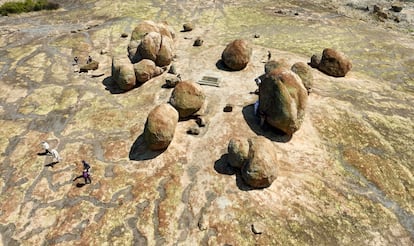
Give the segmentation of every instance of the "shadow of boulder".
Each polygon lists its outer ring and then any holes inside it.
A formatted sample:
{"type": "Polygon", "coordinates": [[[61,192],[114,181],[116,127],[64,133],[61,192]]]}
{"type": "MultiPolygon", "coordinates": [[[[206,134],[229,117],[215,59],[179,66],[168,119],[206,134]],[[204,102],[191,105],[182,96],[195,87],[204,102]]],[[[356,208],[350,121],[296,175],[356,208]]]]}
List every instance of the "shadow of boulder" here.
{"type": "Polygon", "coordinates": [[[245,183],[242,178],[241,170],[237,168],[230,166],[227,160],[228,156],[228,154],[223,154],[220,159],[217,160],[214,165],[214,168],[217,173],[228,175],[236,175],[236,184],[239,189],[243,191],[256,190],[258,189],[253,187],[252,187],[245,183]]]}
{"type": "Polygon", "coordinates": [[[130,160],[139,161],[153,159],[164,152],[165,150],[158,151],[154,151],[148,148],[144,140],[143,134],[141,134],[136,140],[131,147],[129,154],[129,158],[130,160]]]}
{"type": "Polygon", "coordinates": [[[220,159],[215,162],[214,167],[215,171],[221,174],[229,175],[233,175],[236,173],[237,169],[230,166],[227,160],[228,156],[228,154],[223,154],[220,159]]]}
{"type": "Polygon", "coordinates": [[[253,104],[245,106],[242,110],[243,116],[250,128],[258,135],[264,136],[272,141],[280,142],[285,143],[290,141],[292,137],[292,135],[287,134],[280,130],[270,125],[265,122],[263,126],[264,127],[260,127],[260,119],[254,113],[254,104],[253,104]]]}
{"type": "Polygon", "coordinates": [[[106,90],[110,91],[111,94],[121,94],[127,92],[123,90],[118,86],[118,85],[112,78],[112,76],[110,76],[106,78],[102,81],[102,83],[105,87],[106,90]]]}
{"type": "Polygon", "coordinates": [[[223,61],[222,59],[221,59],[217,61],[216,64],[217,69],[224,71],[233,72],[233,70],[228,67],[227,66],[223,61]]]}

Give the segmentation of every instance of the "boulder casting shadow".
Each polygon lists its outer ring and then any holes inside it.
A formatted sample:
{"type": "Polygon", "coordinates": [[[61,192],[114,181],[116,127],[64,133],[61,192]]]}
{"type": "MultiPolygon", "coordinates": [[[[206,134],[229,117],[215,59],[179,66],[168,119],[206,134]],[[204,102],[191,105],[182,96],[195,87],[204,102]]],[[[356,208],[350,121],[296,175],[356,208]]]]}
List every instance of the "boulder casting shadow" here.
{"type": "Polygon", "coordinates": [[[242,177],[241,170],[237,168],[235,168],[229,165],[227,158],[228,158],[228,154],[223,154],[220,159],[217,160],[214,164],[214,168],[217,173],[228,175],[236,175],[236,184],[239,189],[243,191],[258,190],[263,189],[261,188],[256,188],[252,187],[245,183],[242,177]]]}
{"type": "Polygon", "coordinates": [[[141,134],[135,141],[131,147],[129,154],[129,159],[131,160],[138,161],[154,159],[155,158],[164,152],[166,150],[154,151],[148,148],[144,140],[143,134],[141,134]]]}
{"type": "Polygon", "coordinates": [[[280,130],[270,125],[265,122],[263,126],[264,127],[260,127],[260,118],[255,115],[254,112],[254,104],[253,104],[245,106],[242,110],[243,116],[250,128],[258,135],[264,136],[265,137],[272,141],[280,142],[285,143],[290,141],[292,137],[292,135],[287,134],[280,130]]]}

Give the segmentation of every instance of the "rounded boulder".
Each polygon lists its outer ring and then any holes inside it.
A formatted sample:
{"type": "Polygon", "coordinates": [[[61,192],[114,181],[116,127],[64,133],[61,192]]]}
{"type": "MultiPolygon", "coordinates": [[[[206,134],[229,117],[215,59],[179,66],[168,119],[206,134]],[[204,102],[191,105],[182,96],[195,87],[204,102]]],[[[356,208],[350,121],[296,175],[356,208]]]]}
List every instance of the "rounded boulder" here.
{"type": "Polygon", "coordinates": [[[161,45],[159,50],[156,56],[155,62],[157,66],[162,67],[167,66],[171,63],[173,59],[174,45],[172,38],[171,38],[168,36],[161,36],[161,45]]]}
{"type": "Polygon", "coordinates": [[[179,118],[185,118],[190,116],[197,112],[203,106],[205,99],[205,95],[200,85],[196,83],[189,81],[180,81],[175,87],[170,98],[170,102],[175,108],[179,113],[179,118]]]}
{"type": "Polygon", "coordinates": [[[136,79],[133,65],[127,57],[113,57],[112,60],[112,78],[116,83],[122,90],[129,90],[135,87],[136,83],[136,79]]]}
{"type": "Polygon", "coordinates": [[[165,103],[155,107],[149,114],[144,128],[144,140],[149,149],[154,150],[165,150],[169,145],[173,139],[178,121],[178,112],[169,104],[165,103]]]}
{"type": "Polygon", "coordinates": [[[259,107],[258,107],[260,114],[265,116],[265,119],[268,124],[279,129],[289,135],[291,135],[299,129],[304,119],[305,110],[307,103],[308,93],[299,76],[292,71],[282,67],[272,71],[266,75],[259,87],[259,107]]]}
{"type": "Polygon", "coordinates": [[[313,86],[313,75],[311,70],[307,64],[303,62],[296,62],[291,68],[291,70],[298,75],[301,79],[303,84],[307,90],[308,91],[308,95],[311,91],[313,86]]]}
{"type": "Polygon", "coordinates": [[[248,159],[249,149],[249,143],[247,139],[244,139],[234,138],[229,141],[228,148],[228,163],[233,167],[238,168],[242,168],[245,163],[248,159]]]}
{"type": "Polygon", "coordinates": [[[144,59],[133,65],[136,78],[137,82],[142,83],[140,84],[144,83],[152,78],[162,74],[163,70],[162,68],[156,66],[155,62],[151,60],[147,59],[144,59]]]}
{"type": "Polygon", "coordinates": [[[222,60],[225,65],[232,70],[237,71],[244,69],[247,65],[250,60],[250,58],[252,54],[252,49],[249,44],[246,40],[238,39],[237,39],[228,44],[222,53],[222,60]]]}
{"type": "Polygon", "coordinates": [[[249,139],[249,147],[248,160],[241,170],[242,177],[245,183],[252,187],[257,188],[265,188],[270,186],[277,177],[278,173],[278,161],[276,153],[272,143],[269,139],[262,137],[256,137],[249,139]]]}
{"type": "Polygon", "coordinates": [[[327,48],[323,50],[323,51],[321,60],[319,64],[318,69],[328,75],[335,77],[343,77],[351,70],[352,66],[352,64],[350,60],[342,53],[330,48],[327,48]]]}
{"type": "Polygon", "coordinates": [[[138,51],[142,59],[149,59],[155,61],[156,59],[161,46],[162,41],[162,37],[160,33],[156,32],[148,32],[141,40],[141,42],[138,47],[138,51]]]}
{"type": "Polygon", "coordinates": [[[147,33],[154,32],[160,32],[160,30],[156,23],[152,21],[148,20],[146,20],[141,22],[133,29],[131,36],[131,41],[135,40],[136,41],[140,41],[147,33]]]}

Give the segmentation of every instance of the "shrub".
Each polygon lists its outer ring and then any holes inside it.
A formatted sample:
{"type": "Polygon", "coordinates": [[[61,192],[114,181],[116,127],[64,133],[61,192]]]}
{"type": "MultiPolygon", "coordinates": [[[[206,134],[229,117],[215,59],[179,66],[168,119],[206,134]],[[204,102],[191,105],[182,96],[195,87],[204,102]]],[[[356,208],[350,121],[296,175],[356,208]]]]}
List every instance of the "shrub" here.
{"type": "Polygon", "coordinates": [[[30,0],[26,0],[23,2],[7,2],[0,6],[0,14],[4,16],[8,15],[9,14],[16,14],[26,12],[45,10],[54,10],[59,8],[60,6],[58,3],[50,2],[46,0],[35,0],[37,1],[30,0]]]}

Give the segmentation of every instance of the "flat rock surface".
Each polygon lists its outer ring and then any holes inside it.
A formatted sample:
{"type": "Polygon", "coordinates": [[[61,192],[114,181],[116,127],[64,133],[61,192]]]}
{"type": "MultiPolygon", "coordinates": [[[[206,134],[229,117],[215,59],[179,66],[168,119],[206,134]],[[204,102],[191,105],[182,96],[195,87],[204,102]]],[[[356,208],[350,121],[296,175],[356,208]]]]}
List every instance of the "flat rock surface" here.
{"type": "Polygon", "coordinates": [[[376,21],[368,14],[338,1],[262,1],[254,4],[250,1],[206,1],[201,4],[191,1],[73,1],[62,3],[62,9],[52,12],[43,11],[0,18],[0,205],[0,239],[4,245],[294,245],[412,245],[414,241],[414,39],[409,28],[412,4],[406,1],[402,13],[408,17],[400,23],[376,21]],[[208,103],[203,116],[208,124],[196,135],[187,135],[187,130],[195,124],[195,119],[179,122],[173,140],[167,150],[161,153],[148,151],[140,147],[145,121],[149,112],[157,105],[168,102],[172,89],[163,88],[166,74],[154,78],[139,87],[125,93],[114,90],[110,80],[112,56],[127,55],[128,38],[121,38],[121,33],[129,33],[141,20],[168,21],[176,31],[176,57],[174,63],[183,80],[200,81],[204,75],[220,78],[220,87],[202,86],[208,103]],[[257,100],[255,78],[263,73],[269,50],[273,59],[284,58],[292,65],[296,62],[309,62],[312,54],[319,54],[327,47],[335,48],[349,57],[353,64],[352,70],[343,78],[332,78],[312,68],[315,87],[310,95],[303,125],[291,138],[260,128],[253,112],[253,103],[257,100]],[[243,183],[240,173],[227,165],[226,155],[229,139],[237,137],[248,138],[261,135],[271,140],[280,162],[278,178],[267,189],[252,189],[243,183]],[[243,71],[231,72],[221,69],[218,62],[227,43],[237,38],[249,40],[253,46],[252,60],[243,71]],[[40,142],[45,140],[58,150],[63,160],[51,167],[52,157],[37,154],[42,151],[40,142]],[[79,65],[73,65],[73,58],[78,55],[80,64],[84,64],[89,55],[99,63],[99,69],[86,73],[78,73],[79,65]],[[82,173],[81,159],[91,163],[92,184],[82,185],[83,179],[71,181],[82,173]],[[192,32],[180,32],[182,24],[190,21],[196,25],[192,32]],[[257,235],[252,230],[252,224],[258,222],[263,230],[257,235]],[[198,36],[205,41],[201,47],[191,46],[198,36]],[[225,105],[233,105],[232,112],[222,112],[225,105]]]}

